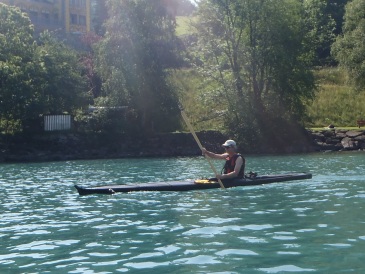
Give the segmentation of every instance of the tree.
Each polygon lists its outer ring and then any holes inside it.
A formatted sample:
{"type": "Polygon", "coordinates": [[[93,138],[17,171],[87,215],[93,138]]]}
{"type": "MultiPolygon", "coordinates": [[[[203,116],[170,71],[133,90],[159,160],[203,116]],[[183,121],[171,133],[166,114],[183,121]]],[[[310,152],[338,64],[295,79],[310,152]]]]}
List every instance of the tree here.
{"type": "Polygon", "coordinates": [[[302,1],[305,9],[305,17],[304,17],[309,36],[311,40],[311,44],[315,49],[315,65],[325,66],[328,65],[335,65],[336,62],[331,54],[331,47],[337,36],[342,34],[343,19],[345,12],[345,4],[351,0],[305,0],[307,1],[302,1]]]}
{"type": "Polygon", "coordinates": [[[335,22],[335,26],[334,33],[337,36],[341,34],[342,34],[343,20],[345,13],[345,7],[347,3],[351,1],[352,0],[327,0],[327,5],[324,12],[330,16],[335,22]]]}
{"type": "Polygon", "coordinates": [[[102,82],[100,77],[97,71],[95,63],[95,53],[94,49],[96,44],[100,41],[102,37],[92,32],[83,35],[82,40],[83,44],[86,46],[87,50],[82,56],[80,60],[85,70],[85,74],[87,81],[89,85],[89,89],[94,98],[98,98],[101,94],[102,82]]]}
{"type": "Polygon", "coordinates": [[[33,28],[28,17],[17,8],[7,6],[0,3],[0,118],[7,123],[14,122],[21,124],[23,128],[28,126],[30,122],[45,114],[73,113],[87,102],[87,95],[86,82],[83,76],[83,69],[79,63],[79,59],[76,53],[54,38],[47,32],[40,35],[38,46],[33,37],[33,28]]]}
{"type": "Polygon", "coordinates": [[[347,71],[353,84],[354,84],[355,88],[360,89],[365,87],[365,15],[365,2],[361,0],[354,0],[346,5],[346,10],[344,19],[343,34],[338,37],[332,47],[332,53],[341,66],[347,71]]]}
{"type": "Polygon", "coordinates": [[[104,82],[103,88],[105,100],[101,101],[111,106],[127,106],[134,115],[134,119],[129,122],[138,125],[139,130],[146,132],[177,129],[177,96],[167,80],[167,68],[171,67],[176,61],[176,54],[175,47],[176,41],[174,20],[165,9],[160,0],[156,1],[143,0],[108,1],[108,9],[111,16],[106,25],[106,34],[98,47],[98,65],[101,76],[104,82]]]}
{"type": "Polygon", "coordinates": [[[226,121],[226,126],[230,133],[243,141],[250,144],[265,143],[272,146],[284,145],[277,133],[277,129],[289,124],[295,124],[303,119],[305,109],[303,101],[312,97],[314,90],[314,80],[311,70],[312,54],[307,40],[308,36],[303,18],[303,7],[300,2],[293,0],[279,0],[275,1],[261,0],[202,0],[199,5],[197,30],[199,39],[196,60],[200,61],[199,67],[209,79],[214,80],[215,104],[218,97],[226,102],[227,109],[225,117],[226,121]]]}
{"type": "MultiPolygon", "coordinates": [[[[33,74],[33,78],[31,87],[36,93],[32,102],[33,108],[38,110],[32,115],[47,114],[61,114],[66,112],[72,114],[78,109],[86,105],[89,101],[90,95],[87,90],[87,84],[86,79],[83,75],[86,69],[80,61],[78,54],[63,43],[52,37],[50,33],[46,31],[40,35],[39,42],[34,55],[34,62],[37,66],[33,74]]],[[[30,112],[28,116],[32,116],[30,112]]]]}
{"type": "Polygon", "coordinates": [[[331,46],[334,41],[335,37],[336,27],[336,23],[330,12],[335,4],[328,1],[318,0],[308,0],[303,2],[305,13],[304,17],[310,43],[316,50],[312,52],[315,54],[314,59],[316,65],[327,65],[333,63],[333,59],[331,58],[330,51],[331,46]]]}
{"type": "Polygon", "coordinates": [[[105,34],[105,29],[104,25],[106,21],[108,18],[108,13],[106,5],[106,0],[93,0],[92,3],[92,10],[93,18],[92,22],[93,24],[93,28],[96,34],[102,36],[105,34]]]}
{"type": "Polygon", "coordinates": [[[17,8],[8,6],[4,4],[0,3],[0,118],[8,125],[10,121],[20,120],[24,118],[25,109],[31,100],[33,93],[30,87],[31,78],[29,72],[34,69],[34,65],[32,59],[34,52],[36,46],[33,39],[33,27],[28,17],[17,8]]]}

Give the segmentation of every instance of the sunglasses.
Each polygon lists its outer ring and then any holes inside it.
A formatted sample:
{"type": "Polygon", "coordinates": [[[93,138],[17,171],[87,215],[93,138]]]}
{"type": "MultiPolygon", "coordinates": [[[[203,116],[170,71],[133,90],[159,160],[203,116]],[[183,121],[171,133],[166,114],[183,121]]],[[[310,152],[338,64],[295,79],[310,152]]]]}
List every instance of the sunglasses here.
{"type": "Polygon", "coordinates": [[[231,148],[231,146],[224,146],[225,149],[227,149],[231,148]]]}

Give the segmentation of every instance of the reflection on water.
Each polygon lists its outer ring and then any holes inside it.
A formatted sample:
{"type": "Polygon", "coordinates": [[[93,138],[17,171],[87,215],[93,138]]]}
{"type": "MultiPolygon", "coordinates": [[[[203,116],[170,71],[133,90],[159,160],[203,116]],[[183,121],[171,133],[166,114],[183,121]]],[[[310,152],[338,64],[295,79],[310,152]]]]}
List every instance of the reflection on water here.
{"type": "Polygon", "coordinates": [[[247,169],[263,174],[303,171],[313,172],[313,180],[308,180],[257,186],[186,192],[149,192],[79,197],[73,187],[74,184],[89,185],[175,180],[212,176],[207,163],[201,158],[151,159],[136,159],[0,165],[0,240],[0,273],[111,273],[131,271],[135,273],[255,273],[312,272],[319,273],[348,272],[361,273],[365,271],[365,217],[364,203],[365,195],[365,168],[364,153],[341,153],[291,156],[247,157],[247,169]]]}

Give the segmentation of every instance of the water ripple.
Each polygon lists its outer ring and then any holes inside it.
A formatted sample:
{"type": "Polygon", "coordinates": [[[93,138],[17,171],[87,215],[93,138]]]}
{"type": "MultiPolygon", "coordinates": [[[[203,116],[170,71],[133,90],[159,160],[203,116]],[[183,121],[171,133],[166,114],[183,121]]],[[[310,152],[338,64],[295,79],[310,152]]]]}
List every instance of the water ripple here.
{"type": "Polygon", "coordinates": [[[267,268],[261,268],[259,269],[267,273],[272,273],[289,272],[310,272],[315,271],[315,269],[307,268],[301,268],[294,265],[284,265],[275,267],[267,268]]]}
{"type": "Polygon", "coordinates": [[[332,273],[337,271],[360,273],[364,272],[363,248],[365,239],[364,178],[365,163],[362,154],[316,155],[247,157],[248,168],[263,174],[296,171],[300,167],[316,174],[312,180],[237,188],[224,191],[219,190],[173,193],[146,192],[138,193],[79,197],[73,187],[74,182],[89,185],[158,181],[205,177],[211,177],[208,164],[200,158],[154,159],[135,159],[28,164],[0,165],[0,239],[0,273],[112,273],[119,272],[156,273],[260,273],[305,272],[332,273]]]}

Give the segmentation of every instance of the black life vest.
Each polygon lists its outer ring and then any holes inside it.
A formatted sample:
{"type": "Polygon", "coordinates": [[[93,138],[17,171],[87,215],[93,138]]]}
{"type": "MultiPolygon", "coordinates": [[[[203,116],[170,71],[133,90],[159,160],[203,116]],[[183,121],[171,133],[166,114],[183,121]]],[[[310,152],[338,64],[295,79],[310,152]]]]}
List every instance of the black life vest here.
{"type": "Polygon", "coordinates": [[[226,162],[223,168],[223,174],[227,174],[233,172],[237,161],[238,157],[242,157],[243,161],[243,163],[239,172],[237,176],[237,178],[243,178],[244,176],[245,162],[245,158],[241,156],[243,155],[237,153],[231,157],[228,156],[226,159],[226,162]]]}

